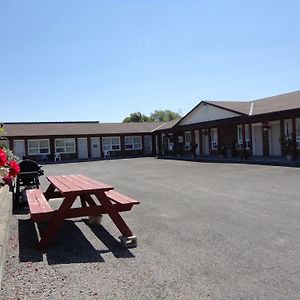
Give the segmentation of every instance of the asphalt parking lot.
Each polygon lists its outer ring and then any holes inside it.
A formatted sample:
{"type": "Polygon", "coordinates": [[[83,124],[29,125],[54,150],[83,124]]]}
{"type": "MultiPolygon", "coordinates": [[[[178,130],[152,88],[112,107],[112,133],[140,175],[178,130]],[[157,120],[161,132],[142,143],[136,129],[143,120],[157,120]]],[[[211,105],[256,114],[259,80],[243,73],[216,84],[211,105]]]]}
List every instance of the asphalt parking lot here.
{"type": "MultiPolygon", "coordinates": [[[[45,175],[74,174],[83,174],[113,185],[116,190],[142,202],[123,215],[138,239],[138,247],[128,250],[118,247],[119,232],[106,215],[101,226],[92,229],[81,219],[66,221],[56,238],[54,245],[44,254],[32,249],[36,242],[35,229],[25,213],[12,219],[10,243],[2,290],[1,299],[279,299],[300,299],[300,169],[294,168],[252,165],[205,163],[140,158],[50,165],[44,166],[45,175]]],[[[42,177],[42,189],[47,188],[47,180],[42,177]]]]}

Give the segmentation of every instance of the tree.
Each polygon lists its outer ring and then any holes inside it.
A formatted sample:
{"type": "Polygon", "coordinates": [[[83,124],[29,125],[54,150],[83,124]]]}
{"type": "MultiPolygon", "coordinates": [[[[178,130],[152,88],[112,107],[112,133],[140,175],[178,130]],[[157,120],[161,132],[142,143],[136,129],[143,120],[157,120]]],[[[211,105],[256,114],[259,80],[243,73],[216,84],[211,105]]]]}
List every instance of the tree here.
{"type": "Polygon", "coordinates": [[[165,122],[173,120],[180,118],[182,117],[177,113],[173,111],[169,110],[155,110],[152,114],[151,112],[150,118],[152,121],[159,122],[165,122]]]}
{"type": "Polygon", "coordinates": [[[133,112],[135,113],[131,113],[129,117],[126,117],[123,121],[123,123],[136,122],[149,122],[150,120],[150,118],[149,117],[145,115],[140,112],[133,112]]]}
{"type": "Polygon", "coordinates": [[[154,112],[150,114],[150,117],[141,113],[142,112],[135,112],[130,114],[130,116],[126,117],[123,121],[123,123],[134,122],[165,122],[181,118],[180,114],[172,111],[170,110],[155,110],[154,112]]]}

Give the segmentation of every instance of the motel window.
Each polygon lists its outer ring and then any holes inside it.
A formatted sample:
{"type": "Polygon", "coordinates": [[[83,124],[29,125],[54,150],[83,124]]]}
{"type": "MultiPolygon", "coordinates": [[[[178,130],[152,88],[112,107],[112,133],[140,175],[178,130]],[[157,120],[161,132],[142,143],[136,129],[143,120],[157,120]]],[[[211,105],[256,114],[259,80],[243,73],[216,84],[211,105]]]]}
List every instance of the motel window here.
{"type": "Polygon", "coordinates": [[[65,139],[55,139],[55,152],[58,153],[74,153],[76,152],[75,143],[75,139],[73,138],[67,138],[65,139]]]}
{"type": "Polygon", "coordinates": [[[138,150],[142,149],[142,143],[141,136],[125,136],[125,150],[138,150]]]}
{"type": "Polygon", "coordinates": [[[121,149],[120,146],[120,137],[103,137],[102,139],[102,143],[103,151],[116,151],[121,149]]]}
{"type": "MultiPolygon", "coordinates": [[[[237,148],[243,148],[243,140],[242,125],[238,125],[240,126],[237,126],[237,135],[238,143],[237,148]]],[[[250,146],[250,140],[249,129],[249,125],[245,125],[245,138],[246,148],[247,150],[250,146]]]]}
{"type": "Polygon", "coordinates": [[[185,149],[188,151],[192,150],[191,149],[192,138],[191,131],[185,131],[185,149]]]}
{"type": "Polygon", "coordinates": [[[211,149],[213,150],[217,150],[218,148],[218,143],[217,128],[212,128],[211,131],[211,149]]]}
{"type": "Polygon", "coordinates": [[[28,140],[28,155],[35,155],[44,154],[48,154],[50,153],[49,148],[49,140],[47,139],[43,139],[39,140],[28,140]]]}

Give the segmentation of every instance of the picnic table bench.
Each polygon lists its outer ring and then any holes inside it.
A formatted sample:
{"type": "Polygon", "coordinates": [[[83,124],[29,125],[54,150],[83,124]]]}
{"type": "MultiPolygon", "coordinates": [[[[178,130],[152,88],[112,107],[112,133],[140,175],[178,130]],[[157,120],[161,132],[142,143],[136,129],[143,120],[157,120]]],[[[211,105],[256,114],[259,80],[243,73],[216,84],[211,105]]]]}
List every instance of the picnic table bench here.
{"type": "Polygon", "coordinates": [[[41,250],[47,247],[53,238],[65,219],[86,216],[100,216],[104,214],[108,214],[121,233],[121,244],[126,247],[136,247],[138,241],[128,226],[120,215],[120,212],[126,211],[130,211],[134,205],[139,204],[139,201],[133,199],[113,190],[112,186],[82,175],[64,175],[60,176],[48,176],[47,178],[50,183],[48,188],[45,193],[40,189],[32,189],[26,191],[32,221],[37,222],[49,222],[47,228],[41,236],[38,246],[41,250]],[[58,210],[53,210],[48,201],[54,198],[64,198],[58,210]],[[81,205],[80,207],[71,207],[79,196],[81,205]]]}

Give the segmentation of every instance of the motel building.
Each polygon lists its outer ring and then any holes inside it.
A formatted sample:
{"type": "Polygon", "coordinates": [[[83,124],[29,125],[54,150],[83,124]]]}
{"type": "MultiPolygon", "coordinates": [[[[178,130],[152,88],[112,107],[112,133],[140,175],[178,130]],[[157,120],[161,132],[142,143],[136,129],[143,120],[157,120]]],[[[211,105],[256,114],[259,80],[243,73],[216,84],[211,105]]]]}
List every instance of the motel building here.
{"type": "Polygon", "coordinates": [[[197,159],[248,160],[260,161],[273,159],[282,161],[291,160],[300,160],[300,91],[246,102],[231,101],[202,101],[181,119],[163,123],[100,123],[96,121],[84,122],[49,122],[27,123],[5,123],[4,126],[7,133],[5,143],[19,158],[26,157],[38,161],[50,162],[55,161],[67,161],[111,158],[116,157],[130,157],[149,156],[197,159]]]}

